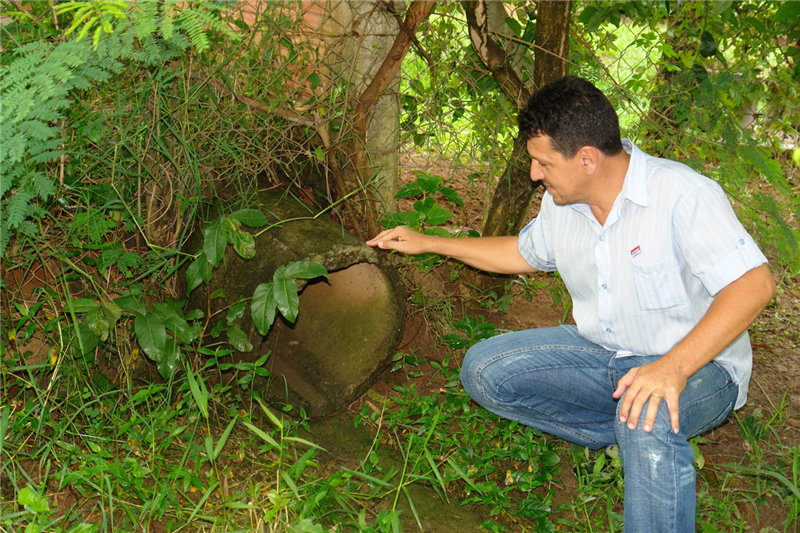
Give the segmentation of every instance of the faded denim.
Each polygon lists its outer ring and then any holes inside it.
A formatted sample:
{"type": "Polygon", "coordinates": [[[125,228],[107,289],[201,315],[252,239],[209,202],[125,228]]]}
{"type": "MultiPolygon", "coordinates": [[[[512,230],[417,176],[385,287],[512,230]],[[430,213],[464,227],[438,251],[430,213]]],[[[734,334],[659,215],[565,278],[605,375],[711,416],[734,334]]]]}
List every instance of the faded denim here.
{"type": "Polygon", "coordinates": [[[618,444],[625,474],[625,533],[683,533],[695,530],[696,491],[692,449],[687,440],[725,421],[732,413],[739,389],[724,368],[715,362],[709,363],[690,378],[680,398],[680,433],[673,433],[666,404],[660,407],[653,431],[649,433],[642,431],[647,405],[643,409],[637,429],[632,430],[619,421],[618,408],[621,402],[611,397],[618,381],[633,367],[645,364],[659,358],[650,356],[615,357],[616,353],[581,338],[575,326],[560,326],[507,333],[478,343],[467,352],[461,372],[461,379],[467,393],[483,407],[497,414],[592,449],[618,444]]]}

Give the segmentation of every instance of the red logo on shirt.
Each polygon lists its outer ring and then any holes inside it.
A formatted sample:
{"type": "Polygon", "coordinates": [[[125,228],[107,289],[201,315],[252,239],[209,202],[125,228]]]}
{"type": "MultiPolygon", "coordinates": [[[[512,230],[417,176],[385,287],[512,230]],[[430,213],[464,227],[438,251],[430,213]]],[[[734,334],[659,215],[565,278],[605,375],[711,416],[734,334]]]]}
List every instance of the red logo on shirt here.
{"type": "Polygon", "coordinates": [[[632,249],[630,253],[632,258],[641,253],[641,247],[637,245],[636,247],[632,249]]]}

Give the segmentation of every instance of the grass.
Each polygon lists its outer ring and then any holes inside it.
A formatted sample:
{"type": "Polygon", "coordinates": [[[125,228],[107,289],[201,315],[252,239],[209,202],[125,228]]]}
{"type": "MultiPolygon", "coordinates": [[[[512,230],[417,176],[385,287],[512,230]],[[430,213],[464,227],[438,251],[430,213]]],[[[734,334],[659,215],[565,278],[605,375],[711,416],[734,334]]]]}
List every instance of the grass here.
{"type": "MultiPolygon", "coordinates": [[[[116,385],[98,372],[97,359],[87,359],[66,344],[36,363],[5,337],[0,416],[0,531],[99,532],[136,529],[180,531],[398,531],[427,519],[423,498],[439,499],[441,505],[467,506],[480,515],[486,531],[621,531],[624,479],[618,458],[554,439],[475,407],[458,382],[459,361],[466,347],[499,331],[482,316],[460,316],[441,300],[418,299],[417,305],[431,304],[453,313],[436,351],[441,358],[421,347],[397,355],[392,369],[395,385],[387,394],[369,393],[358,412],[351,412],[352,422],[375,436],[370,448],[356,464],[334,465],[314,442],[312,421],[289,418],[262,403],[244,374],[225,382],[215,363],[188,368],[171,382],[116,385]],[[420,496],[414,486],[428,487],[432,496],[420,496]]],[[[800,502],[800,448],[786,395],[774,404],[745,409],[719,430],[693,439],[699,476],[698,523],[701,531],[797,531],[800,502]],[[716,442],[727,439],[735,442],[720,449],[716,442]]],[[[31,306],[15,328],[23,341],[41,329],[66,334],[75,324],[55,328],[42,307],[31,306]]],[[[542,299],[550,300],[542,285],[542,299]]]]}

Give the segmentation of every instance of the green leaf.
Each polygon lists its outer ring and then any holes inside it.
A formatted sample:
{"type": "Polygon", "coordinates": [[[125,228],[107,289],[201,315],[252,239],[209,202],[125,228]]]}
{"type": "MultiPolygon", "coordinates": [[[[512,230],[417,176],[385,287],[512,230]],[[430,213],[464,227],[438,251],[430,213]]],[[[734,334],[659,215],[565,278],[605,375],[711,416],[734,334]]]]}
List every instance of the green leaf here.
{"type": "Polygon", "coordinates": [[[255,255],[255,244],[254,237],[250,234],[238,228],[231,228],[228,234],[229,240],[233,243],[235,251],[244,259],[252,259],[255,255]]]}
{"type": "Polygon", "coordinates": [[[438,206],[433,206],[424,212],[427,218],[426,222],[431,225],[439,225],[445,223],[453,217],[452,213],[438,206]]]}
{"type": "Polygon", "coordinates": [[[97,533],[98,529],[98,524],[90,524],[83,522],[81,522],[72,527],[64,533],[97,533]]]}
{"type": "Polygon", "coordinates": [[[307,79],[311,82],[311,86],[312,90],[315,89],[320,86],[322,82],[320,77],[318,73],[314,72],[313,73],[309,75],[307,79]]]}
{"type": "Polygon", "coordinates": [[[423,192],[419,185],[415,182],[416,183],[410,183],[402,186],[396,194],[395,197],[398,198],[405,198],[414,197],[419,195],[423,192]]]}
{"type": "Polygon", "coordinates": [[[205,315],[204,311],[197,309],[193,309],[188,311],[187,311],[184,318],[188,321],[197,320],[202,319],[205,315]]]}
{"type": "Polygon", "coordinates": [[[147,311],[143,303],[139,300],[131,296],[125,296],[114,299],[113,302],[124,312],[136,315],[145,315],[147,311]]]}
{"type": "Polygon", "coordinates": [[[253,236],[241,229],[238,220],[231,218],[225,218],[222,224],[228,242],[232,243],[236,252],[243,258],[249,259],[255,256],[255,244],[253,236]]]}
{"type": "Polygon", "coordinates": [[[435,194],[440,189],[443,184],[443,179],[439,176],[435,175],[419,174],[417,178],[417,182],[421,188],[425,191],[431,194],[435,194]]]}
{"type": "Polygon", "coordinates": [[[463,206],[463,201],[460,196],[456,191],[451,188],[447,187],[441,187],[440,193],[448,200],[454,203],[459,206],[463,206]]]}
{"type": "Polygon", "coordinates": [[[422,215],[416,212],[396,212],[387,214],[381,219],[381,225],[385,228],[390,229],[399,226],[407,226],[414,227],[420,222],[422,215]]]}
{"type": "Polygon", "coordinates": [[[30,485],[20,490],[17,496],[17,501],[19,505],[26,506],[32,511],[37,514],[49,512],[50,508],[46,498],[33,489],[30,485]]]}
{"type": "Polygon", "coordinates": [[[79,322],[76,328],[73,328],[74,335],[70,342],[70,346],[75,352],[76,356],[85,358],[90,355],[99,344],[101,340],[100,337],[92,333],[89,329],[88,325],[84,322],[79,322]]]}
{"type": "Polygon", "coordinates": [[[583,10],[579,16],[578,14],[578,20],[581,24],[585,24],[589,22],[597,11],[597,7],[592,7],[590,6],[583,10]]]}
{"type": "Polygon", "coordinates": [[[186,369],[190,391],[194,399],[204,418],[208,420],[208,392],[204,382],[201,377],[194,378],[195,376],[191,369],[187,366],[186,369]]]}
{"type": "Polygon", "coordinates": [[[108,337],[110,326],[109,322],[99,309],[96,309],[86,314],[86,323],[90,331],[104,342],[108,337]]]}
{"type": "Polygon", "coordinates": [[[717,1],[711,2],[712,8],[709,14],[713,17],[717,16],[723,13],[729,9],[734,2],[731,0],[715,0],[717,1]]]}
{"type": "Polygon", "coordinates": [[[712,34],[707,31],[703,31],[701,36],[700,47],[700,53],[702,57],[713,57],[717,52],[717,46],[714,38],[712,34]]]}
{"type": "Polygon", "coordinates": [[[602,22],[602,12],[595,7],[589,6],[582,11],[578,19],[580,23],[586,26],[587,31],[592,32],[596,31],[602,22]]]}
{"type": "Polygon", "coordinates": [[[505,20],[506,25],[515,33],[518,38],[522,36],[523,29],[520,23],[515,19],[510,17],[506,17],[505,20]]]}
{"type": "Polygon", "coordinates": [[[191,293],[192,290],[204,282],[209,283],[213,271],[213,267],[206,257],[205,252],[201,252],[195,261],[191,263],[186,272],[187,293],[191,293]]]}
{"type": "Polygon", "coordinates": [[[242,209],[230,214],[229,218],[237,220],[241,223],[253,227],[259,227],[265,225],[268,221],[265,215],[259,211],[254,209],[242,209]]]}
{"type": "Polygon", "coordinates": [[[299,310],[299,298],[297,285],[293,278],[285,277],[278,277],[278,271],[276,271],[273,283],[274,298],[278,309],[285,318],[294,324],[299,310]]]}
{"type": "Polygon", "coordinates": [[[783,21],[787,20],[792,21],[798,21],[800,18],[800,2],[794,1],[787,1],[783,3],[774,16],[774,20],[779,21],[783,21]]]}
{"type": "Polygon", "coordinates": [[[233,326],[240,318],[244,316],[247,304],[247,300],[243,300],[232,305],[229,309],[226,315],[226,322],[228,326],[233,326]]]}
{"type": "Polygon", "coordinates": [[[557,465],[560,461],[559,456],[555,452],[551,451],[547,451],[542,454],[540,458],[543,465],[550,467],[557,465]]]}
{"type": "Polygon", "coordinates": [[[183,316],[182,311],[169,303],[165,302],[158,302],[153,305],[153,311],[162,318],[167,329],[175,335],[184,343],[188,344],[196,340],[198,335],[196,328],[190,326],[183,316]]]}
{"type": "Polygon", "coordinates": [[[167,339],[166,328],[162,319],[154,313],[144,315],[136,315],[134,322],[134,329],[138,342],[140,346],[150,359],[158,362],[163,359],[167,339]]]}
{"type": "MultiPolygon", "coordinates": [[[[425,228],[422,233],[426,235],[437,235],[440,237],[452,237],[451,233],[440,226],[430,228],[425,228]]],[[[435,255],[434,253],[429,255],[435,255]]]]}
{"type": "MultiPolygon", "coordinates": [[[[299,261],[288,264],[282,271],[282,277],[289,277],[295,279],[313,279],[319,277],[328,277],[328,273],[324,266],[316,262],[310,261],[299,261]]],[[[276,273],[281,270],[279,269],[276,273]]]]}
{"type": "Polygon", "coordinates": [[[275,448],[280,448],[277,442],[270,436],[265,432],[259,428],[247,422],[243,422],[245,426],[263,440],[275,448]]]}
{"type": "Polygon", "coordinates": [[[210,264],[216,268],[223,257],[227,243],[227,237],[220,219],[206,226],[203,230],[204,240],[203,250],[210,264]]]}
{"type": "Polygon", "coordinates": [[[71,307],[75,313],[87,313],[92,311],[96,311],[98,307],[97,303],[93,300],[88,298],[79,298],[71,300],[71,307]]]}
{"type": "Polygon", "coordinates": [[[219,456],[227,441],[238,418],[239,417],[233,417],[227,427],[223,433],[220,437],[213,451],[212,461],[216,461],[219,456]]]}
{"type": "Polygon", "coordinates": [[[273,282],[260,284],[254,291],[251,303],[251,315],[254,323],[258,331],[261,335],[267,335],[269,329],[274,321],[277,304],[274,297],[273,282]]]}
{"type": "Polygon", "coordinates": [[[180,359],[180,351],[178,343],[175,338],[168,338],[164,350],[164,355],[161,360],[157,362],[156,366],[159,373],[163,379],[168,380],[174,377],[177,370],[180,359]]]}
{"type": "Polygon", "coordinates": [[[424,83],[418,78],[412,77],[408,79],[410,88],[414,90],[418,94],[424,97],[427,93],[424,83]]]}
{"type": "Polygon", "coordinates": [[[117,304],[113,302],[100,302],[99,306],[107,320],[112,324],[114,324],[121,318],[122,314],[122,310],[117,304]]]}
{"type": "Polygon", "coordinates": [[[253,346],[248,337],[239,327],[229,327],[226,332],[229,342],[238,352],[247,353],[253,350],[253,346]]]}

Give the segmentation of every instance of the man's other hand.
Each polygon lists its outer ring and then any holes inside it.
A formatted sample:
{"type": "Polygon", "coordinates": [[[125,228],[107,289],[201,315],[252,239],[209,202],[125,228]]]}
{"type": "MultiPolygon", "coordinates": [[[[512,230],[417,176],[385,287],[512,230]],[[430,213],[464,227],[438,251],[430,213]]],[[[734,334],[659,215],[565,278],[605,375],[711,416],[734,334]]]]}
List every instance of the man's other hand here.
{"type": "Polygon", "coordinates": [[[687,377],[673,367],[667,359],[663,358],[648,364],[631,369],[619,382],[613,397],[619,399],[627,389],[620,408],[620,422],[627,422],[629,429],[635,429],[645,404],[649,400],[644,422],[643,430],[647,432],[652,431],[662,398],[667,404],[672,428],[675,433],[679,432],[680,425],[679,416],[679,398],[687,383],[687,377]]]}

